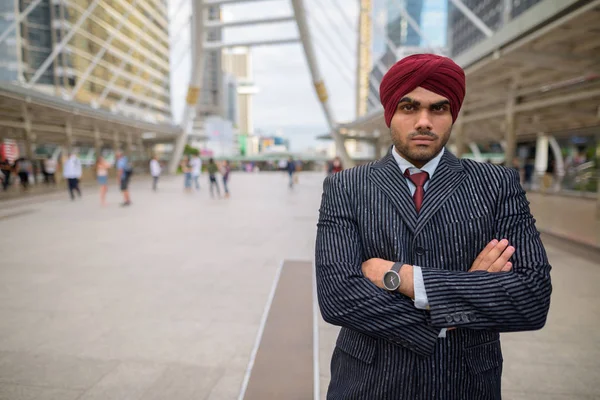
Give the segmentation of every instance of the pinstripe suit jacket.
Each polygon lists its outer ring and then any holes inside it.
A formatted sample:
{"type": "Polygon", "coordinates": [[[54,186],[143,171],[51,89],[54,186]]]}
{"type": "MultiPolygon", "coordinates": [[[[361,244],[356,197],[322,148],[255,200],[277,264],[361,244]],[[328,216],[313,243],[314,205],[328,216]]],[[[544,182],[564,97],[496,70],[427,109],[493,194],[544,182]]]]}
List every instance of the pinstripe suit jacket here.
{"type": "Polygon", "coordinates": [[[332,358],[328,399],[414,399],[430,400],[501,399],[502,358],[498,332],[535,330],[544,327],[549,307],[551,290],[550,267],[516,171],[497,166],[458,159],[446,150],[425,194],[421,212],[417,215],[407,184],[391,153],[377,162],[344,171],[326,178],[320,211],[316,247],[317,286],[320,309],[325,321],[342,327],[332,358]],[[362,275],[361,263],[372,257],[421,266],[430,307],[428,311],[417,310],[410,298],[379,289],[362,275]],[[467,272],[479,252],[494,238],[506,238],[517,248],[513,258],[513,271],[506,273],[467,272]],[[444,338],[438,338],[440,328],[457,327],[444,338]]]}

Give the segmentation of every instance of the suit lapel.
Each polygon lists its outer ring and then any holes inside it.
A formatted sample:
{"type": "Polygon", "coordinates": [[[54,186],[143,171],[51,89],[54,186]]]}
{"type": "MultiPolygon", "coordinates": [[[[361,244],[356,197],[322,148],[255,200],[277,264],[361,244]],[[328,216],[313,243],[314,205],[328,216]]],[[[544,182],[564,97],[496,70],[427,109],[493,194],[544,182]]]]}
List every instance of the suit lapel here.
{"type": "Polygon", "coordinates": [[[450,198],[452,194],[459,186],[466,176],[459,159],[446,149],[434,174],[427,188],[419,215],[415,230],[415,235],[419,233],[445,202],[450,198]]]}
{"type": "Polygon", "coordinates": [[[386,156],[371,166],[370,179],[385,195],[395,207],[411,232],[413,232],[417,223],[417,215],[414,203],[405,179],[402,175],[400,169],[390,151],[386,156]]]}

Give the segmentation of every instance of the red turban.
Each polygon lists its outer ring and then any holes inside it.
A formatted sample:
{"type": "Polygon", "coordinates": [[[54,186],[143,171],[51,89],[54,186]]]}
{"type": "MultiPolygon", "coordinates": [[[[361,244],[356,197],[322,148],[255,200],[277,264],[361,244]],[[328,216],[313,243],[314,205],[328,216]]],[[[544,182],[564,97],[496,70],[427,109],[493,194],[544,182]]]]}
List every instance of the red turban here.
{"type": "Polygon", "coordinates": [[[449,99],[453,121],[457,119],[465,94],[465,75],[463,69],[449,58],[431,54],[416,54],[404,58],[393,65],[382,79],[380,87],[380,99],[383,106],[386,124],[389,128],[393,116],[402,97],[419,86],[449,99]]]}

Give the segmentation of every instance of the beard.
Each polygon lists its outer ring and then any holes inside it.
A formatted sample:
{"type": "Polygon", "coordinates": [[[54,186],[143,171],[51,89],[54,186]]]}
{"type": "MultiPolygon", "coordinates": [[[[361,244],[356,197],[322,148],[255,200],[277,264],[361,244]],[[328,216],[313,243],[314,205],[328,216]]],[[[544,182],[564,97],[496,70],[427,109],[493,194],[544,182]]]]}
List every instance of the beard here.
{"type": "Polygon", "coordinates": [[[404,137],[399,133],[395,132],[391,127],[390,133],[393,144],[399,154],[408,161],[417,166],[415,163],[420,164],[425,164],[436,156],[448,142],[452,128],[440,135],[430,131],[418,132],[413,132],[404,137]],[[421,137],[422,136],[431,138],[432,142],[428,146],[412,144],[411,140],[417,136],[421,137]]]}

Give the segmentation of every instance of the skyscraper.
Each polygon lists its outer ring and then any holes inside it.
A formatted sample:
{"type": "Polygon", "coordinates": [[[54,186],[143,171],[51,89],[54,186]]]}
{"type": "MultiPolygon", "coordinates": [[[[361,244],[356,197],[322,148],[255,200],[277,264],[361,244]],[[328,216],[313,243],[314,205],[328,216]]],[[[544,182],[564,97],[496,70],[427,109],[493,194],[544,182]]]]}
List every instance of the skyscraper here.
{"type": "Polygon", "coordinates": [[[415,26],[421,27],[425,0],[375,0],[373,4],[373,58],[374,62],[369,78],[369,92],[367,108],[370,111],[379,107],[379,85],[386,71],[399,59],[408,55],[423,51],[422,39],[415,26]]]}
{"type": "Polygon", "coordinates": [[[401,46],[408,46],[419,47],[421,43],[421,38],[407,18],[411,18],[417,25],[420,25],[424,2],[424,0],[387,0],[387,35],[396,47],[401,46]],[[405,9],[406,13],[403,12],[405,9]]]}
{"type": "Polygon", "coordinates": [[[0,0],[0,36],[11,26],[13,30],[0,45],[0,80],[29,83],[37,89],[98,107],[130,115],[162,121],[170,118],[168,13],[164,0],[123,0],[94,2],[86,0],[59,1],[55,0],[41,0],[23,20],[20,24],[14,24],[18,15],[33,5],[34,0],[0,0]]]}
{"type": "Polygon", "coordinates": [[[223,70],[237,78],[237,105],[239,130],[240,134],[254,134],[253,115],[253,95],[257,93],[257,89],[254,84],[252,70],[252,60],[249,48],[240,47],[223,51],[223,70]]]}

